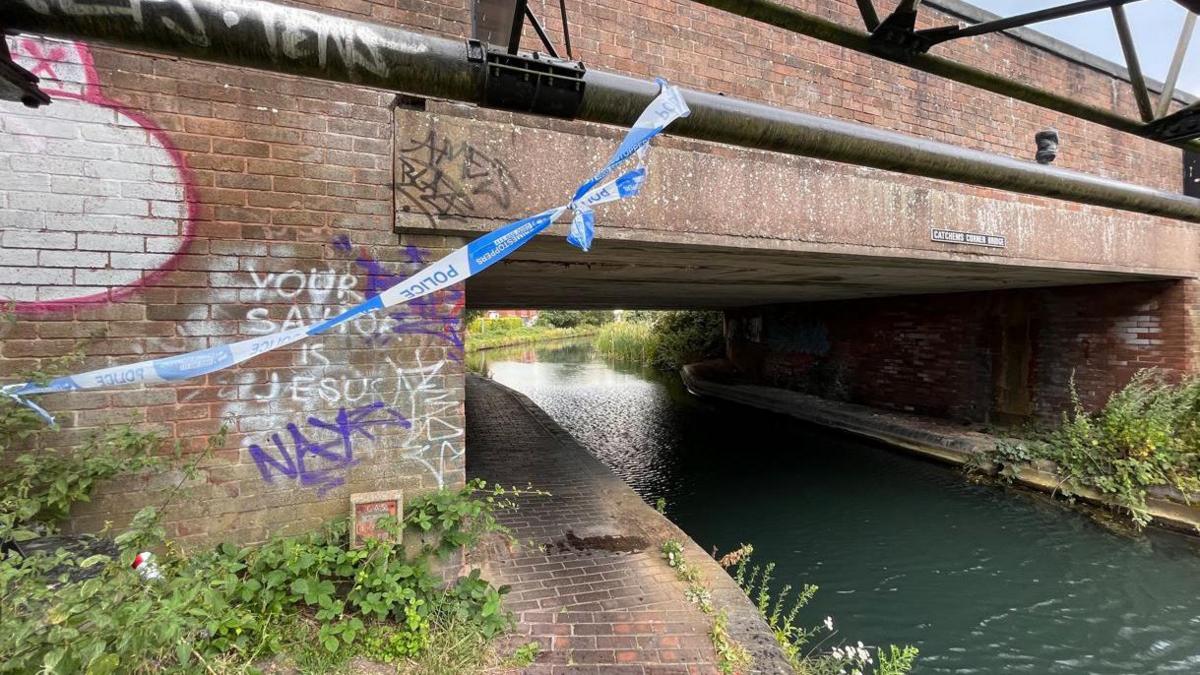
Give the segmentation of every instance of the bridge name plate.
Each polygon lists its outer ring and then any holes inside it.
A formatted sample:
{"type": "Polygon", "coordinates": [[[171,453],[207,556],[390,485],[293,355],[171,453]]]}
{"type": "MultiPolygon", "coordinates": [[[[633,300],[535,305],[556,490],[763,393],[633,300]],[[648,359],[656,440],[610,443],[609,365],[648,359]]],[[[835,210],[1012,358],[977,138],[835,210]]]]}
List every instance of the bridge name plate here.
{"type": "Polygon", "coordinates": [[[945,243],[974,245],[997,248],[1006,248],[1006,237],[999,235],[990,235],[978,233],[973,233],[951,230],[931,228],[930,235],[931,240],[945,243]]]}

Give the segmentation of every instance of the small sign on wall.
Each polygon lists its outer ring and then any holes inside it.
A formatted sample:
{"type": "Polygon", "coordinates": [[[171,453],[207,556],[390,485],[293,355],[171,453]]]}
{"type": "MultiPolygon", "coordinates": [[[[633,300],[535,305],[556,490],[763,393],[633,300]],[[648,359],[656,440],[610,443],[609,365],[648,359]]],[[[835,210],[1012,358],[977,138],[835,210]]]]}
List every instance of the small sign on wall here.
{"type": "Polygon", "coordinates": [[[944,243],[974,245],[997,248],[1006,248],[1006,237],[999,235],[991,235],[950,230],[931,228],[931,240],[944,243]]]}
{"type": "Polygon", "coordinates": [[[370,538],[384,538],[391,539],[396,543],[400,543],[399,528],[394,536],[380,527],[379,521],[383,518],[393,518],[398,522],[403,518],[402,507],[402,491],[398,490],[351,494],[351,548],[357,548],[370,538]]]}

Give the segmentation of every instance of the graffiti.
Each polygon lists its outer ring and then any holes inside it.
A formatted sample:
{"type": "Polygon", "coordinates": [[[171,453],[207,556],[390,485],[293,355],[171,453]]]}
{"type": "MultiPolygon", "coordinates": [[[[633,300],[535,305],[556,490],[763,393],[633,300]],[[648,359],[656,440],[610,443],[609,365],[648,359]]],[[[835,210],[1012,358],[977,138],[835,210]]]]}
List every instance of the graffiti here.
{"type": "Polygon", "coordinates": [[[15,61],[42,79],[41,86],[55,101],[47,108],[32,110],[14,102],[0,102],[0,195],[7,203],[0,215],[0,296],[14,303],[17,313],[38,313],[121,299],[173,269],[192,238],[195,202],[190,175],[179,152],[156,123],[103,95],[87,45],[39,38],[12,37],[7,40],[15,61]]]}
{"type": "MultiPolygon", "coordinates": [[[[264,442],[248,448],[264,478],[285,476],[305,485],[327,490],[331,481],[343,476],[354,458],[321,438],[289,421],[287,410],[350,410],[351,421],[356,407],[375,401],[406,421],[401,431],[387,437],[386,449],[398,459],[414,462],[440,487],[448,470],[460,468],[463,452],[460,399],[447,385],[449,365],[463,358],[459,318],[465,298],[462,290],[446,290],[422,301],[394,307],[393,311],[364,314],[298,346],[293,352],[292,365],[264,370],[240,369],[214,374],[219,399],[227,402],[226,411],[240,417],[251,417],[259,429],[284,428],[264,442]],[[445,357],[432,362],[422,361],[419,348],[403,358],[392,351],[373,363],[350,358],[357,345],[373,350],[413,335],[432,336],[448,347],[445,357]]],[[[328,319],[349,306],[376,295],[425,264],[427,253],[414,246],[406,247],[400,262],[386,265],[363,248],[357,250],[346,236],[336,237],[331,244],[335,253],[352,255],[344,270],[330,263],[269,272],[250,266],[244,293],[251,304],[245,311],[241,333],[265,334],[328,319]]],[[[360,454],[374,442],[359,434],[355,451],[360,454]]],[[[379,411],[365,420],[379,420],[379,411]]]]}
{"type": "MultiPolygon", "coordinates": [[[[464,348],[461,321],[461,314],[465,301],[465,294],[460,288],[448,288],[400,305],[386,315],[390,321],[385,330],[374,335],[374,343],[378,345],[386,344],[392,335],[425,335],[434,337],[451,345],[450,358],[457,361],[462,359],[464,348]]],[[[355,263],[367,276],[365,298],[374,297],[404,278],[406,274],[390,271],[363,249],[356,254],[355,263]]],[[[408,264],[413,272],[427,263],[426,255],[416,246],[408,246],[405,250],[408,264]]],[[[333,244],[336,250],[346,253],[353,251],[348,239],[343,236],[334,239],[333,244]]]]}
{"type": "Polygon", "coordinates": [[[405,436],[400,447],[402,457],[418,462],[428,470],[439,488],[444,486],[444,476],[448,465],[461,460],[464,452],[462,441],[464,430],[455,423],[461,416],[461,404],[444,386],[446,360],[427,365],[421,364],[418,355],[416,367],[403,368],[388,357],[387,362],[394,370],[398,382],[392,407],[403,407],[407,401],[408,418],[413,424],[409,433],[405,436]]]}
{"type": "Polygon", "coordinates": [[[56,13],[67,16],[98,17],[128,17],[140,28],[146,28],[148,22],[151,27],[163,27],[174,36],[196,46],[209,46],[209,41],[199,14],[190,0],[175,0],[171,2],[145,2],[139,0],[58,0],[25,0],[25,4],[38,13],[49,15],[56,13]]]}
{"type": "Polygon", "coordinates": [[[831,348],[828,331],[822,320],[805,317],[785,316],[771,316],[768,321],[767,332],[767,344],[772,350],[782,353],[792,353],[813,356],[826,356],[831,348]]]}
{"type": "Polygon", "coordinates": [[[272,454],[257,444],[250,444],[249,452],[265,482],[273,484],[277,474],[298,482],[302,487],[316,487],[320,496],[345,482],[345,473],[358,462],[354,455],[356,435],[373,442],[380,429],[393,428],[411,428],[411,424],[402,414],[378,402],[348,410],[342,407],[332,421],[326,421],[314,416],[307,417],[307,434],[292,422],[287,425],[288,443],[276,432],[269,438],[278,454],[272,454]],[[311,437],[333,437],[322,442],[313,441],[311,437]]]}
{"type": "Polygon", "coordinates": [[[415,208],[433,224],[438,216],[459,216],[473,212],[476,207],[475,198],[486,197],[506,210],[511,204],[513,193],[521,188],[504,162],[480,151],[466,141],[458,143],[445,138],[439,138],[431,128],[423,139],[413,139],[410,146],[399,149],[396,183],[400,193],[411,205],[403,210],[415,208]]]}

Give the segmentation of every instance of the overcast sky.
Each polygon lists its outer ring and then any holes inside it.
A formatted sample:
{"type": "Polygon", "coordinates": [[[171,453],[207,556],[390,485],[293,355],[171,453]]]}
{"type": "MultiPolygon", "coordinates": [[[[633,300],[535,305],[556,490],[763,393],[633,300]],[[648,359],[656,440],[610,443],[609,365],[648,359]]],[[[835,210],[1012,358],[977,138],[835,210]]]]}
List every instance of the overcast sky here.
{"type": "MultiPolygon", "coordinates": [[[[1146,76],[1160,81],[1164,81],[1175,48],[1186,10],[1171,0],[1141,0],[1127,5],[1126,9],[1142,69],[1146,76]]],[[[1031,28],[1120,64],[1125,63],[1110,11],[1102,10],[1090,13],[1032,25],[1031,28]]],[[[1066,4],[1070,0],[966,0],[970,3],[1003,16],[1010,16],[1038,9],[1066,4]]],[[[1194,94],[1200,94],[1200,36],[1194,34],[1179,77],[1179,88],[1194,94]]]]}

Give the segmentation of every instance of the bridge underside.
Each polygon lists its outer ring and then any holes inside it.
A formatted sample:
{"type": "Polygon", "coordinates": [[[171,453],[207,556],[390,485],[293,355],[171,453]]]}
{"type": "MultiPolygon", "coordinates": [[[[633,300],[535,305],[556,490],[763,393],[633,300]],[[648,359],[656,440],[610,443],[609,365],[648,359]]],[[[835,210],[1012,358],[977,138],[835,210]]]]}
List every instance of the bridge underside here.
{"type": "Polygon", "coordinates": [[[728,308],[761,305],[910,295],[1129,282],[1168,278],[1156,275],[1098,270],[1024,266],[994,263],[699,246],[680,244],[598,239],[591,252],[584,254],[568,246],[559,236],[538,238],[503,262],[467,281],[467,303],[471,308],[492,309],[523,307],[550,308],[728,308]]]}

